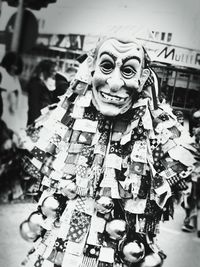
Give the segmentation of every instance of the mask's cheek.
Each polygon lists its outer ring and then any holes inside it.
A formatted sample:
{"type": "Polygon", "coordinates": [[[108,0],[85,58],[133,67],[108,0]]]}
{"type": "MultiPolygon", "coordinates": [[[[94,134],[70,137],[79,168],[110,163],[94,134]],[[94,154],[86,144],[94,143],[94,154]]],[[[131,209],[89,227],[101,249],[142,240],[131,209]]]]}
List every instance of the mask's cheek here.
{"type": "Polygon", "coordinates": [[[103,73],[96,72],[93,77],[92,80],[93,87],[94,87],[97,91],[99,87],[102,87],[106,85],[108,77],[107,76],[102,74],[103,73]]]}

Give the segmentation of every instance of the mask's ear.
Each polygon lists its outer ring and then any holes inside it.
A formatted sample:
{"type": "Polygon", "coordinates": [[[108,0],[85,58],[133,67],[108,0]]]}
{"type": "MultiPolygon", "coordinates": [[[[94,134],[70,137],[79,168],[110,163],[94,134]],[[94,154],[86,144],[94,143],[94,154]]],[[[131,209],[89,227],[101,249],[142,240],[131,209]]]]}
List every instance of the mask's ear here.
{"type": "Polygon", "coordinates": [[[140,79],[139,80],[140,83],[139,88],[139,92],[141,92],[145,83],[147,80],[150,74],[150,70],[148,69],[143,69],[141,75],[140,79]]]}
{"type": "Polygon", "coordinates": [[[143,86],[143,90],[142,91],[144,95],[150,99],[150,103],[152,103],[151,107],[153,111],[154,110],[158,108],[158,104],[157,99],[159,91],[159,85],[157,76],[153,70],[151,69],[149,69],[150,73],[148,78],[143,86]]]}

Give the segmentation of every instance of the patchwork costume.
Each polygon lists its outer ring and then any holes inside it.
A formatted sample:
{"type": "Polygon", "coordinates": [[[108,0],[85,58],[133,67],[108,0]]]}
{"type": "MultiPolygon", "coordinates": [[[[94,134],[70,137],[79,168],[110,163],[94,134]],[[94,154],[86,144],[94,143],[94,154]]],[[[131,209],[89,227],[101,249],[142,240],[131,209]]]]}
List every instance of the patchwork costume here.
{"type": "MultiPolygon", "coordinates": [[[[100,68],[105,76],[113,74],[119,64],[119,69],[122,74],[119,83],[123,80],[121,87],[112,87],[110,75],[104,88],[98,78],[94,83],[96,68],[91,70],[88,66],[90,56],[81,64],[80,69],[71,85],[56,107],[41,116],[35,123],[34,127],[29,127],[24,138],[24,147],[30,151],[30,156],[23,157],[24,171],[36,179],[34,190],[37,194],[38,210],[22,223],[27,224],[28,230],[21,229],[22,236],[27,235],[29,231],[33,234],[34,248],[29,253],[23,264],[27,266],[44,267],[84,267],[161,266],[166,256],[156,243],[156,236],[159,232],[159,224],[161,220],[167,220],[173,216],[173,205],[174,195],[187,188],[187,178],[193,170],[195,161],[189,149],[178,142],[181,135],[181,127],[169,106],[165,105],[157,105],[155,97],[156,77],[152,70],[147,66],[149,75],[135,96],[134,100],[129,105],[129,91],[124,89],[129,83],[132,78],[132,65],[135,73],[141,61],[137,57],[122,59],[118,64],[117,56],[105,49],[100,55],[100,68]],[[119,107],[120,111],[114,115],[109,113],[113,106],[113,111],[119,107]],[[98,81],[100,85],[95,93],[93,88],[98,81]],[[34,228],[39,225],[39,234],[34,228]],[[112,106],[106,111],[107,105],[112,106]],[[95,94],[99,94],[94,101],[95,94]],[[131,61],[129,66],[126,61],[131,61]]],[[[117,46],[114,39],[112,49],[117,46]]],[[[141,56],[145,57],[142,49],[141,56]]],[[[26,240],[31,241],[27,236],[26,240]]],[[[142,83],[141,79],[138,86],[142,83]]]]}

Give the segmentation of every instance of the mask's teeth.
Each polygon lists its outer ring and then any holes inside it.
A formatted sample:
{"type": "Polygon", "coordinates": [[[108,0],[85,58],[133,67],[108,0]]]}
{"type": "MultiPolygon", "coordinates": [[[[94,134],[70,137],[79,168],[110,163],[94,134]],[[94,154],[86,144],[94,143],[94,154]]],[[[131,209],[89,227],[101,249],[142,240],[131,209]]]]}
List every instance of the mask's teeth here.
{"type": "Polygon", "coordinates": [[[101,93],[103,97],[109,101],[123,101],[123,99],[119,97],[115,96],[113,96],[106,94],[102,92],[103,93],[101,93]]]}

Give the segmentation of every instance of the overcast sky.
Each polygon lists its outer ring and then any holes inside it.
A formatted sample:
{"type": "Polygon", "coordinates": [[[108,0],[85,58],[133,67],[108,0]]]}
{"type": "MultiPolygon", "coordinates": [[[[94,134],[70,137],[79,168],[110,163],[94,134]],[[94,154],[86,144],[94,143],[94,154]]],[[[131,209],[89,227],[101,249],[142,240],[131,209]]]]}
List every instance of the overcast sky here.
{"type": "MultiPolygon", "coordinates": [[[[97,35],[105,31],[106,29],[115,25],[139,25],[150,28],[150,30],[155,30],[172,32],[175,37],[174,41],[178,44],[187,47],[200,49],[200,0],[95,0],[57,0],[56,4],[50,4],[48,8],[44,8],[39,11],[34,12],[37,18],[46,22],[40,28],[40,32],[51,33],[60,33],[66,34],[70,33],[95,34],[97,35]]],[[[17,9],[12,8],[8,8],[6,3],[3,3],[0,21],[0,30],[3,30],[9,18],[17,9]]]]}

